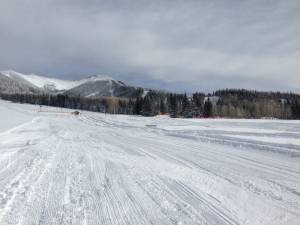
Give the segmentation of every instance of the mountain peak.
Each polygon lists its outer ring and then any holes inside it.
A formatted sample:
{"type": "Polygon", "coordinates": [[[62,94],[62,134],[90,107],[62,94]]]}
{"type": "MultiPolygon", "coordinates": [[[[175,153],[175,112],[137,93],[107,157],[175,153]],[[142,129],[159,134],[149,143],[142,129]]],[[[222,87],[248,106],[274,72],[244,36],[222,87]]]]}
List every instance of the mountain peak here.
{"type": "MultiPolygon", "coordinates": [[[[0,71],[0,78],[2,83],[6,82],[5,86],[9,86],[9,80],[13,80],[12,81],[17,84],[12,85],[8,88],[12,89],[16,86],[20,86],[18,90],[13,90],[9,92],[26,92],[31,93],[29,88],[45,93],[49,93],[53,94],[58,93],[64,93],[72,95],[77,95],[89,97],[98,96],[105,96],[128,97],[136,97],[141,95],[141,90],[135,87],[127,85],[120,81],[116,80],[111,77],[107,75],[99,74],[94,75],[78,80],[65,80],[57,78],[42,76],[31,74],[25,75],[12,70],[8,70],[4,71],[0,71]]],[[[6,87],[3,87],[3,90],[9,89],[6,87]]]]}
{"type": "Polygon", "coordinates": [[[95,74],[97,75],[88,76],[90,77],[85,78],[85,80],[95,81],[99,81],[100,79],[100,81],[105,80],[114,80],[114,79],[107,75],[95,74]]]}

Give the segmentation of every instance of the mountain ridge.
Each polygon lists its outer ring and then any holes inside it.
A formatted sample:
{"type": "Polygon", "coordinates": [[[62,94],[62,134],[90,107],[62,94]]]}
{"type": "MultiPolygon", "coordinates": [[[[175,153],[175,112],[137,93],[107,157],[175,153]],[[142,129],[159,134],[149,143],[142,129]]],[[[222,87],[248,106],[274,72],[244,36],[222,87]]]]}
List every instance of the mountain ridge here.
{"type": "Polygon", "coordinates": [[[47,77],[34,74],[30,74],[26,75],[12,70],[7,70],[3,71],[0,71],[0,77],[2,85],[0,85],[0,91],[8,93],[45,93],[58,94],[79,95],[85,97],[113,96],[116,97],[138,97],[143,95],[144,89],[142,88],[128,85],[121,81],[113,79],[113,78],[107,75],[98,74],[89,76],[78,80],[67,80],[56,78],[47,77]]]}

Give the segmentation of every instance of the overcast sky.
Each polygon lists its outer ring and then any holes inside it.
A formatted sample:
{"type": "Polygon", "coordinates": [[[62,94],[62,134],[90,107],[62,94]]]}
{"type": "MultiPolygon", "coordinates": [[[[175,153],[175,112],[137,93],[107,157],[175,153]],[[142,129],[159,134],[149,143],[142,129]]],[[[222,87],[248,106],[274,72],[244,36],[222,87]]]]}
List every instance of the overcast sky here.
{"type": "Polygon", "coordinates": [[[24,73],[33,73],[68,79],[75,79],[94,74],[106,74],[129,83],[175,91],[209,91],[221,88],[246,88],[264,90],[280,90],[300,92],[300,0],[197,0],[193,1],[135,0],[33,0],[0,0],[0,70],[12,69],[24,73]]]}

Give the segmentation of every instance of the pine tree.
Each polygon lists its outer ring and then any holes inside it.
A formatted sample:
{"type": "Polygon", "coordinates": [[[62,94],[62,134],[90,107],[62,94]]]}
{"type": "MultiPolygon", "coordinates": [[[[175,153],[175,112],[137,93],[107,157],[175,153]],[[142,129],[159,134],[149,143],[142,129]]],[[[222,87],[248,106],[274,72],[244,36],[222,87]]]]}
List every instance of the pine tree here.
{"type": "Polygon", "coordinates": [[[134,114],[141,115],[142,108],[143,104],[143,99],[140,97],[138,97],[135,102],[134,110],[134,114]]]}
{"type": "Polygon", "coordinates": [[[211,102],[209,98],[208,98],[206,102],[205,100],[204,107],[204,117],[208,118],[213,116],[213,107],[211,102]]]}
{"type": "Polygon", "coordinates": [[[161,114],[165,114],[167,111],[165,103],[162,98],[161,100],[160,98],[160,112],[161,114]]]}

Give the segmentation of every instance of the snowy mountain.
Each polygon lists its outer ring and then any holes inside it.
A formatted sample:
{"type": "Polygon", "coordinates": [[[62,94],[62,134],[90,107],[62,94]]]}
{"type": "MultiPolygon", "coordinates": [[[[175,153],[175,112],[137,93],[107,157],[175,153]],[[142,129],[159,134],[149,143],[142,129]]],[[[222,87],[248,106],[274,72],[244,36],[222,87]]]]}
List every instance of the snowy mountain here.
{"type": "Polygon", "coordinates": [[[120,81],[115,80],[107,76],[96,75],[83,80],[81,81],[85,81],[79,85],[65,92],[70,95],[79,95],[87,97],[109,96],[122,97],[137,97],[142,95],[143,91],[143,89],[130,86],[127,85],[120,81]]]}
{"type": "Polygon", "coordinates": [[[65,93],[71,95],[78,95],[86,97],[112,96],[121,97],[137,97],[142,95],[144,91],[140,88],[129,86],[124,83],[120,81],[115,80],[107,75],[96,75],[88,77],[83,79],[77,80],[65,80],[54,78],[50,78],[33,74],[27,75],[10,70],[11,71],[4,71],[0,72],[0,92],[11,93],[36,93],[40,92],[56,94],[59,93],[65,93]]]}
{"type": "Polygon", "coordinates": [[[40,89],[32,83],[23,78],[23,74],[18,73],[14,71],[0,71],[0,92],[3,93],[7,93],[11,94],[16,93],[28,93],[32,94],[41,92],[40,91],[40,89]]]}
{"type": "Polygon", "coordinates": [[[58,91],[67,90],[79,85],[85,81],[83,80],[73,81],[69,80],[65,80],[54,78],[50,78],[33,74],[28,75],[20,74],[20,76],[29,82],[38,87],[42,89],[54,91],[58,91]]]}

